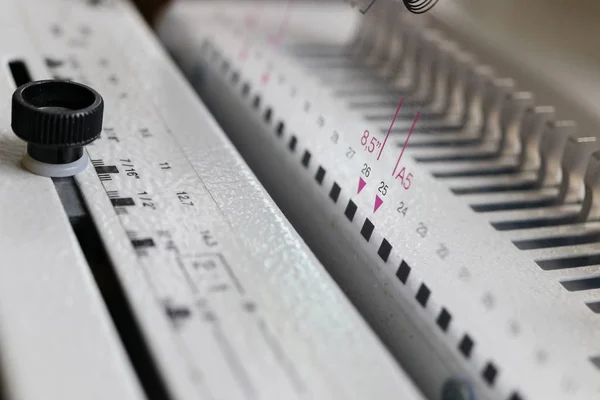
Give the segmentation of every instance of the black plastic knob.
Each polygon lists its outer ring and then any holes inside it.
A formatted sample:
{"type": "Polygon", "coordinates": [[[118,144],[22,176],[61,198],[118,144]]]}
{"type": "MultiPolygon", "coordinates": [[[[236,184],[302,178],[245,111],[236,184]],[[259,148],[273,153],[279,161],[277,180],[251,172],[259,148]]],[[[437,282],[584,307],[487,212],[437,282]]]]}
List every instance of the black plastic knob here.
{"type": "Polygon", "coordinates": [[[11,126],[16,135],[27,142],[27,152],[32,159],[48,164],[70,164],[82,158],[83,154],[83,146],[95,140],[101,134],[104,103],[100,94],[93,89],[85,85],[71,81],[51,80],[29,82],[17,88],[12,97],[12,117],[11,126]]]}

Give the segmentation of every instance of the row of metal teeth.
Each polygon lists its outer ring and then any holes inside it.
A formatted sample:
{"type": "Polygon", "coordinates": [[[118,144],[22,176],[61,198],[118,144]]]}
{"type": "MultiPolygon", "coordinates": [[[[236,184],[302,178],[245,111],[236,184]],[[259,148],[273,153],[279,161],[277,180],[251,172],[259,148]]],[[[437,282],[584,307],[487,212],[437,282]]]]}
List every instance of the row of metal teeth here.
{"type": "Polygon", "coordinates": [[[578,132],[573,121],[557,120],[553,106],[537,105],[533,93],[519,91],[512,79],[497,77],[491,67],[481,64],[472,56],[444,37],[443,33],[427,27],[392,1],[378,1],[364,18],[350,46],[298,46],[292,51],[333,89],[335,95],[351,109],[362,114],[385,134],[400,98],[405,100],[392,133],[396,146],[404,145],[416,111],[420,112],[420,119],[408,145],[411,156],[491,223],[519,248],[529,253],[542,269],[553,271],[566,289],[579,292],[593,312],[600,312],[600,142],[596,137],[578,132]]]}

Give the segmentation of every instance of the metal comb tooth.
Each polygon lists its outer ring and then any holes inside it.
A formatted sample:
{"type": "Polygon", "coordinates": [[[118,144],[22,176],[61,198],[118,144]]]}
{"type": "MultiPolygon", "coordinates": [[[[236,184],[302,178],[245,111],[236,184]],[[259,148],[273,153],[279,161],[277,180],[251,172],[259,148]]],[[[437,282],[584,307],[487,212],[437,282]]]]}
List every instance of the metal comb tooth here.
{"type": "Polygon", "coordinates": [[[501,135],[500,118],[500,113],[503,103],[514,88],[514,82],[512,79],[504,78],[495,78],[486,82],[484,88],[484,92],[482,106],[483,125],[481,134],[484,138],[500,139],[501,135]]]}
{"type": "MultiPolygon", "coordinates": [[[[467,66],[467,78],[464,93],[464,97],[463,101],[465,105],[464,119],[462,123],[467,133],[471,133],[475,130],[481,131],[483,128],[484,119],[483,106],[484,90],[486,82],[493,79],[494,72],[492,68],[488,66],[475,63],[467,66]]],[[[476,135],[480,137],[480,132],[476,135]]]]}
{"type": "Polygon", "coordinates": [[[467,81],[468,81],[468,74],[475,62],[472,56],[468,53],[457,48],[456,50],[448,53],[448,77],[446,83],[447,85],[446,90],[447,96],[442,113],[448,116],[464,116],[467,110],[465,101],[467,81]]]}
{"type": "Polygon", "coordinates": [[[562,178],[559,188],[559,193],[557,199],[557,203],[578,202],[582,200],[583,196],[583,180],[591,154],[600,148],[600,143],[594,136],[570,136],[567,141],[561,163],[562,178]]]}
{"type": "Polygon", "coordinates": [[[554,107],[548,106],[537,106],[526,110],[522,123],[520,133],[520,144],[521,150],[519,154],[519,168],[523,169],[538,168],[540,164],[540,147],[542,134],[547,131],[546,127],[555,117],[555,111],[554,107]]]}
{"type": "Polygon", "coordinates": [[[437,42],[440,38],[439,33],[434,30],[427,30],[423,36],[419,38],[417,65],[416,67],[417,71],[415,83],[413,87],[414,94],[413,95],[416,102],[422,105],[424,104],[429,96],[431,90],[434,71],[433,70],[438,46],[437,42]]]}
{"type": "Polygon", "coordinates": [[[574,135],[576,131],[576,124],[572,121],[550,121],[545,127],[540,142],[540,164],[537,187],[554,186],[560,183],[561,175],[561,158],[564,152],[568,136],[574,135]]]}
{"type": "Polygon", "coordinates": [[[528,92],[515,92],[509,93],[503,102],[499,118],[499,124],[501,132],[499,147],[499,151],[505,153],[511,153],[520,146],[519,137],[520,130],[523,128],[522,123],[526,110],[534,107],[534,98],[532,93],[528,92]]]}
{"type": "Polygon", "coordinates": [[[427,101],[429,105],[429,112],[441,114],[449,108],[448,105],[453,88],[450,82],[450,70],[453,65],[453,60],[455,55],[459,50],[456,44],[441,37],[435,38],[436,50],[432,61],[433,79],[427,101]]]}
{"type": "Polygon", "coordinates": [[[580,218],[582,221],[589,220],[600,220],[600,151],[596,151],[590,157],[584,178],[584,196],[580,218]]]}

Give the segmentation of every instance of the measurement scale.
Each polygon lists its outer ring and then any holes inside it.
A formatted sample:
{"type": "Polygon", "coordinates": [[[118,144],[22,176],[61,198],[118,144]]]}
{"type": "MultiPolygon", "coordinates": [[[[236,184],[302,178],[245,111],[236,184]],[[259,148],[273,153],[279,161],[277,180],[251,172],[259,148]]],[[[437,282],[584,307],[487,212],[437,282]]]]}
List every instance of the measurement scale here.
{"type": "MultiPolygon", "coordinates": [[[[528,167],[511,176],[497,168],[513,164],[520,154],[509,147],[514,138],[499,132],[490,132],[491,141],[464,149],[441,145],[437,150],[418,125],[405,154],[401,154],[418,111],[422,114],[430,110],[404,106],[395,126],[403,133],[392,135],[379,157],[360,141],[367,130],[383,143],[401,96],[397,96],[385,110],[390,117],[379,125],[339,93],[356,88],[375,98],[389,99],[377,84],[328,79],[336,74],[334,67],[326,68],[326,56],[336,61],[351,38],[352,27],[360,23],[359,15],[344,7],[292,5],[283,45],[274,45],[270,37],[280,26],[285,7],[272,5],[261,9],[258,26],[248,26],[244,20],[259,9],[257,5],[221,7],[219,12],[207,5],[183,3],[172,6],[159,27],[161,38],[261,181],[342,288],[429,398],[438,398],[448,378],[465,377],[479,399],[589,399],[599,396],[598,321],[594,312],[599,294],[592,282],[594,267],[578,263],[572,256],[593,257],[597,243],[542,249],[537,241],[532,251],[519,249],[519,240],[537,240],[568,235],[596,227],[593,220],[558,232],[534,221],[571,216],[582,207],[571,203],[556,206],[477,213],[471,204],[502,204],[520,201],[495,189],[521,187],[521,201],[556,196],[558,189],[551,186],[527,193],[539,170],[528,167]],[[484,157],[497,142],[509,146],[500,161],[484,157]],[[325,48],[320,67],[316,53],[325,48]],[[312,47],[315,60],[307,60],[312,47]],[[459,164],[461,154],[470,155],[459,164]]],[[[483,122],[493,127],[492,106],[509,94],[502,116],[531,107],[529,98],[494,79],[494,89],[488,89],[487,69],[469,64],[469,82],[483,97],[483,122]]],[[[579,137],[567,143],[562,172],[580,181],[584,173],[568,159],[570,153],[586,161],[579,137]]],[[[560,166],[560,155],[552,155],[554,132],[541,138],[540,158],[560,166]]],[[[559,121],[549,127],[559,135],[572,130],[568,122],[559,121]]],[[[445,135],[433,127],[431,136],[438,141],[445,135]]],[[[537,107],[535,116],[543,119],[546,109],[537,107]]],[[[528,131],[516,139],[528,145],[528,131]]],[[[361,100],[360,92],[352,100],[361,100]]]]}
{"type": "MultiPolygon", "coordinates": [[[[13,1],[6,6],[3,24],[16,35],[1,40],[9,55],[30,69],[31,79],[71,79],[94,87],[105,98],[104,125],[100,138],[86,147],[91,163],[75,180],[54,180],[65,209],[61,207],[50,179],[26,173],[18,166],[23,143],[13,136],[4,117],[2,136],[11,146],[4,152],[2,167],[14,192],[24,190],[41,204],[32,210],[14,201],[14,194],[3,196],[3,225],[10,227],[15,243],[36,236],[44,241],[30,243],[31,257],[19,257],[10,248],[13,242],[4,240],[0,246],[7,256],[0,269],[2,374],[7,398],[234,399],[275,399],[386,398],[419,399],[423,398],[282,215],[140,19],[128,2],[55,0],[44,3],[13,1]],[[103,292],[105,306],[86,264],[90,265],[99,283],[114,270],[113,292],[103,292]],[[54,263],[72,268],[56,268],[35,294],[27,290],[40,285],[30,272],[54,267],[54,263]],[[56,217],[39,220],[40,228],[14,229],[28,219],[36,220],[38,209],[56,217]],[[89,304],[91,311],[73,315],[71,302],[89,304]],[[28,301],[26,321],[12,305],[28,301]],[[50,317],[63,322],[50,333],[45,325],[50,317]],[[40,370],[35,360],[53,360],[50,370],[40,370]],[[101,261],[85,250],[91,248],[100,253],[103,246],[107,252],[101,261]],[[91,226],[81,227],[74,222],[87,217],[91,226]],[[72,221],[77,239],[64,217],[65,210],[72,221]],[[116,309],[112,302],[118,295],[124,297],[116,309]],[[43,299],[48,290],[54,291],[50,299],[43,299]]],[[[6,109],[15,84],[7,73],[2,103],[6,109]]]]}

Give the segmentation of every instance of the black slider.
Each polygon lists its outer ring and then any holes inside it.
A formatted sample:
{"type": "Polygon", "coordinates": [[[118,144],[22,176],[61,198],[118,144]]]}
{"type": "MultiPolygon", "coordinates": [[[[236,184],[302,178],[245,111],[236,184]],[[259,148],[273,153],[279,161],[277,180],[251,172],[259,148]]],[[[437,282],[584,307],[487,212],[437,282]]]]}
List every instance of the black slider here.
{"type": "Polygon", "coordinates": [[[50,80],[42,80],[28,83],[17,88],[12,97],[12,118],[11,125],[14,132],[17,136],[27,142],[27,153],[32,159],[41,163],[58,166],[73,163],[81,159],[84,154],[83,146],[95,140],[101,134],[104,103],[101,95],[91,88],[82,84],[70,81],[50,80]]]}

